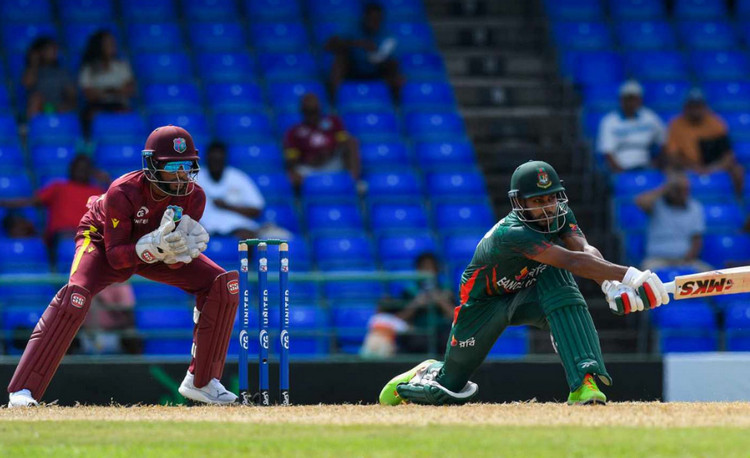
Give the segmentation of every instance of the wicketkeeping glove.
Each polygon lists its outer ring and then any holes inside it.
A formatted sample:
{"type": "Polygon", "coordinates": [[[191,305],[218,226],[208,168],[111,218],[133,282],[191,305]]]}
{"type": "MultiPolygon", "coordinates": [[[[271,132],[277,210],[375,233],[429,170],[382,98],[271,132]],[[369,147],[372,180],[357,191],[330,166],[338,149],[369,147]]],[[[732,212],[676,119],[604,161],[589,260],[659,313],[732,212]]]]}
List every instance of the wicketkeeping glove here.
{"type": "Polygon", "coordinates": [[[633,267],[629,267],[622,281],[623,284],[630,286],[636,290],[641,298],[644,304],[650,308],[654,308],[664,304],[669,303],[670,298],[663,283],[660,278],[649,270],[641,271],[633,267]]]}
{"type": "Polygon", "coordinates": [[[177,227],[176,231],[182,233],[185,239],[187,246],[187,252],[192,259],[198,257],[201,253],[207,249],[207,244],[210,238],[208,233],[202,226],[201,224],[194,220],[188,215],[183,215],[177,227]]]}
{"type": "Polygon", "coordinates": [[[184,234],[175,230],[174,213],[174,209],[168,208],[164,213],[158,228],[140,238],[136,244],[136,251],[139,258],[145,262],[150,264],[160,261],[170,264],[180,262],[189,262],[193,259],[188,255],[187,250],[188,246],[184,234]]]}
{"type": "Polygon", "coordinates": [[[625,315],[634,312],[643,311],[645,307],[643,302],[640,297],[633,288],[617,281],[611,281],[607,280],[602,283],[601,288],[605,296],[610,309],[615,315],[625,315]]]}

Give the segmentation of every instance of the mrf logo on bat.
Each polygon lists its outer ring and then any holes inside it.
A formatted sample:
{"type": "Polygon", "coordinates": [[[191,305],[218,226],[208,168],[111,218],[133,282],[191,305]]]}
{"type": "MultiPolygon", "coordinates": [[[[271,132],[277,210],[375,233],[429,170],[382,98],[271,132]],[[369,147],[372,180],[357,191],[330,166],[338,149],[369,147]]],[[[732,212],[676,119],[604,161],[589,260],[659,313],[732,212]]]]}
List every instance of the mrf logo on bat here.
{"type": "Polygon", "coordinates": [[[692,280],[684,282],[681,287],[679,295],[682,297],[694,295],[701,295],[725,292],[731,289],[733,285],[733,283],[731,279],[725,277],[723,278],[719,277],[719,278],[700,280],[692,280]]]}

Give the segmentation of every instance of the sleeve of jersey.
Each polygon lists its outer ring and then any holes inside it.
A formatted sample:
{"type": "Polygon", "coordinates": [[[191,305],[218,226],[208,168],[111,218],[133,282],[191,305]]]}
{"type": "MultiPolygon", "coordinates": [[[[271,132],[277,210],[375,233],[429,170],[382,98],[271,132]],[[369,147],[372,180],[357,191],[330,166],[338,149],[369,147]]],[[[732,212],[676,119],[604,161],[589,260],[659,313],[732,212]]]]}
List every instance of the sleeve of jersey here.
{"type": "Polygon", "coordinates": [[[524,227],[514,227],[505,232],[502,239],[502,247],[522,255],[527,258],[532,258],[552,246],[552,243],[546,240],[542,234],[533,231],[524,227]]]}
{"type": "Polygon", "coordinates": [[[349,133],[347,132],[342,120],[338,117],[334,117],[333,119],[335,131],[335,138],[337,142],[346,142],[349,138],[349,133]]]}
{"type": "Polygon", "coordinates": [[[142,263],[136,254],[135,243],[132,239],[132,222],[133,208],[130,201],[122,190],[117,188],[108,190],[105,202],[104,238],[106,254],[109,264],[116,269],[122,269],[132,267],[142,263]]]}
{"type": "Polygon", "coordinates": [[[568,213],[566,216],[566,222],[559,232],[559,236],[563,236],[569,233],[581,237],[585,237],[583,232],[578,225],[577,220],[572,209],[569,209],[568,213]]]}
{"type": "Polygon", "coordinates": [[[189,215],[196,221],[200,221],[203,215],[205,208],[206,202],[206,198],[205,193],[202,189],[198,188],[192,194],[193,198],[188,201],[187,207],[184,211],[189,215]]]}

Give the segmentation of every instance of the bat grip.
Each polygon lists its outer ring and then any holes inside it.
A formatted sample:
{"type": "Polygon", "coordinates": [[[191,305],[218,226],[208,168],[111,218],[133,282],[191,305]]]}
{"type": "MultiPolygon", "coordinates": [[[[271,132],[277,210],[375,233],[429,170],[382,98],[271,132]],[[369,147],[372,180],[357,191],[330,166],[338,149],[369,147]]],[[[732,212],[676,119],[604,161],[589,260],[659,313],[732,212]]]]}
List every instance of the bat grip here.
{"type": "Polygon", "coordinates": [[[670,282],[664,283],[664,286],[667,292],[672,294],[674,295],[676,291],[675,282],[674,281],[670,282]]]}

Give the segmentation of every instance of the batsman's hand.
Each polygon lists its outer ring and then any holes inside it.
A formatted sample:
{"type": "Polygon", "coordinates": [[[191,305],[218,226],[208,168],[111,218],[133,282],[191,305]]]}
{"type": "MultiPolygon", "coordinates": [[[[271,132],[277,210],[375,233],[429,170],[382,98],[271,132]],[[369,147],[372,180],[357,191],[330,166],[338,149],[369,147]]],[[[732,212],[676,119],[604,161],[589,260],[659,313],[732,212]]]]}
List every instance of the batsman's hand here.
{"type": "Polygon", "coordinates": [[[187,246],[187,252],[191,259],[197,258],[201,253],[207,249],[207,244],[210,238],[208,233],[202,226],[201,224],[194,220],[188,215],[183,215],[177,227],[176,231],[182,233],[185,239],[187,246]]]}
{"type": "Polygon", "coordinates": [[[622,316],[634,312],[643,311],[645,307],[643,302],[635,289],[620,282],[606,280],[601,285],[602,291],[605,295],[607,302],[612,313],[622,316]]]}
{"type": "Polygon", "coordinates": [[[164,213],[158,228],[140,238],[136,244],[136,252],[139,258],[145,262],[151,264],[160,261],[170,264],[180,262],[189,262],[193,259],[187,253],[188,244],[184,236],[181,232],[175,231],[174,210],[169,207],[164,213]]]}
{"type": "Polygon", "coordinates": [[[630,286],[636,290],[646,306],[653,309],[661,305],[669,303],[669,295],[663,283],[660,278],[649,270],[641,271],[634,267],[629,267],[622,281],[623,284],[630,286]]]}

